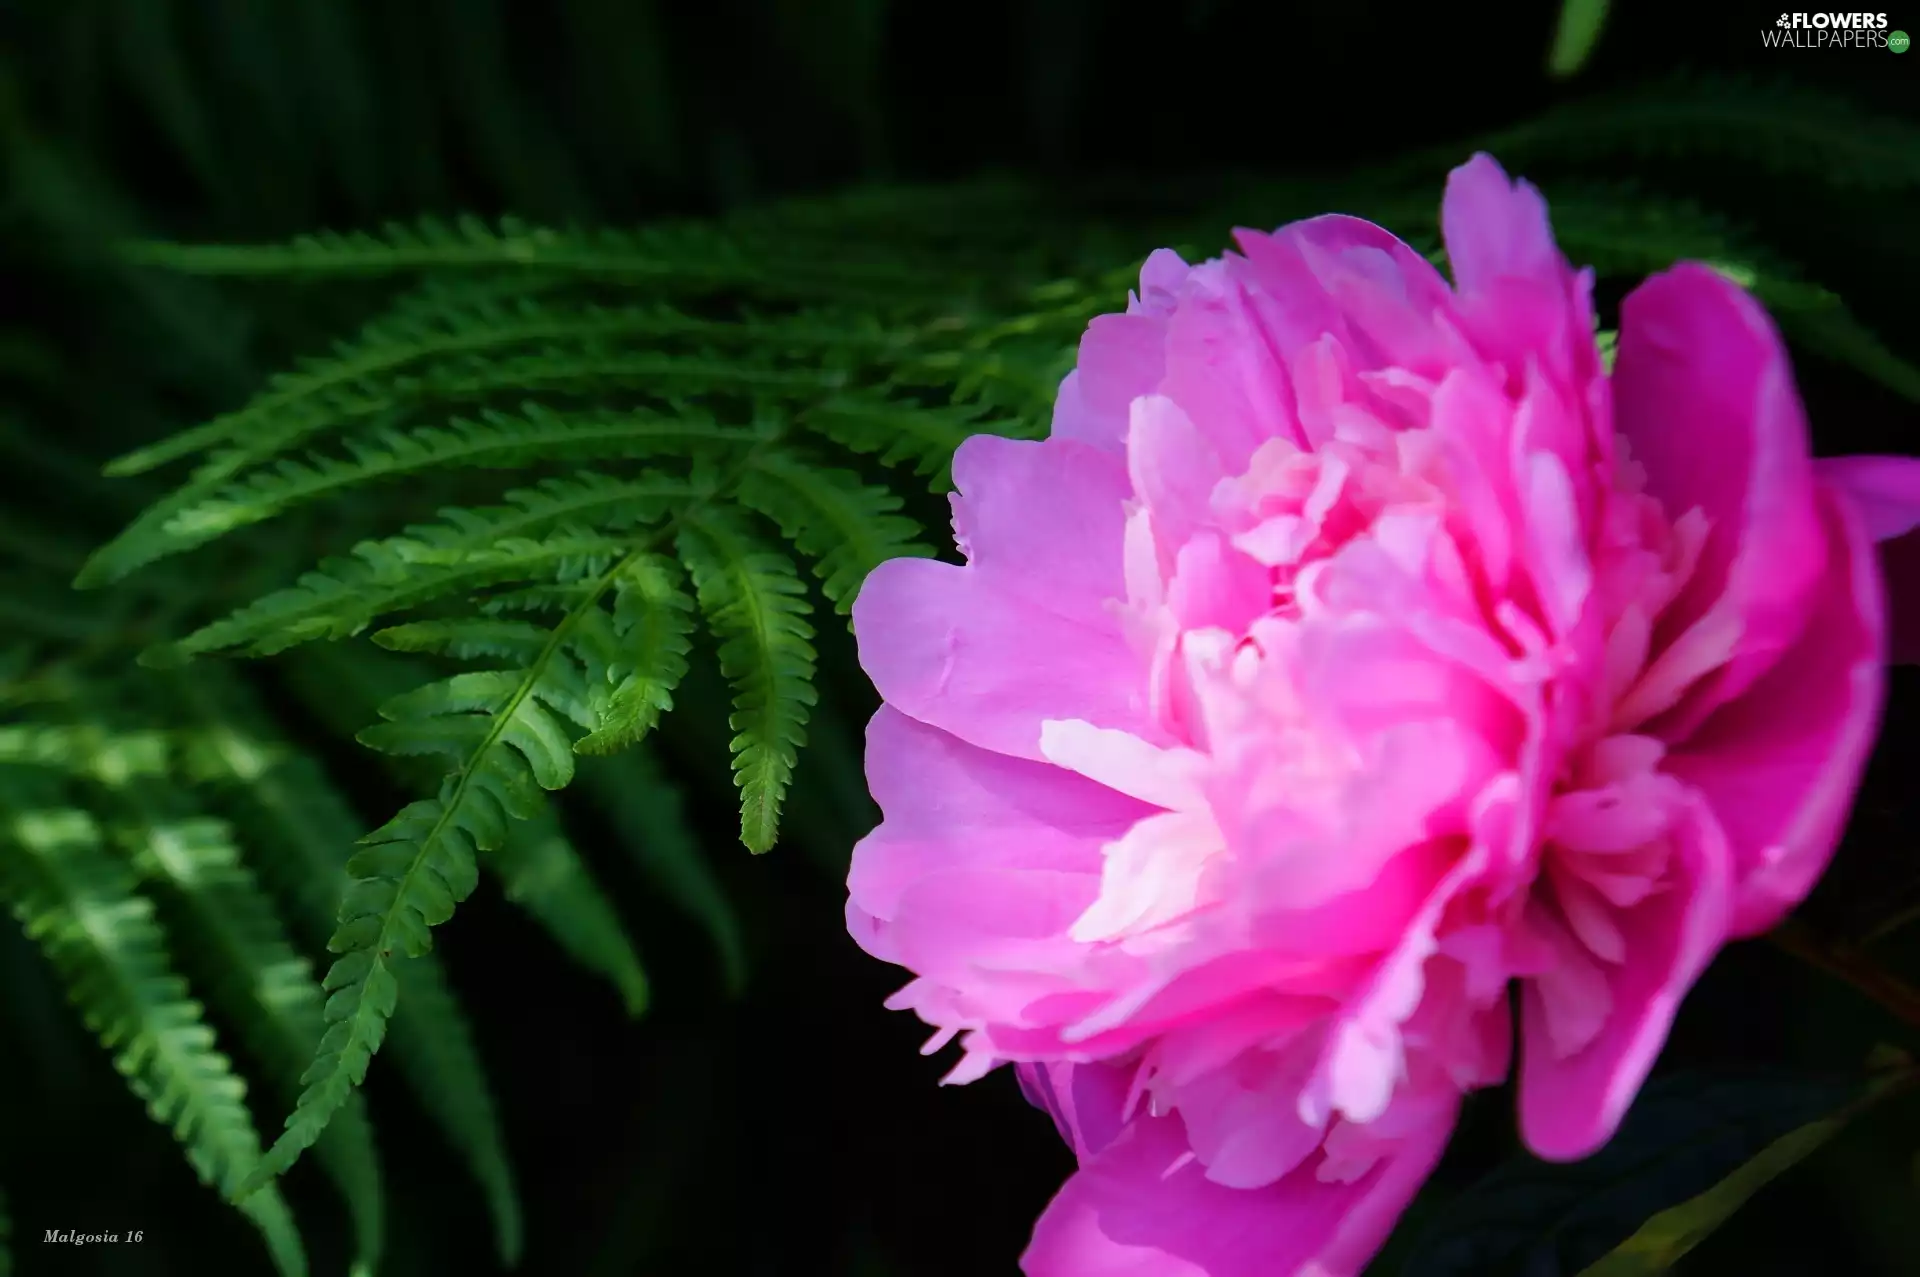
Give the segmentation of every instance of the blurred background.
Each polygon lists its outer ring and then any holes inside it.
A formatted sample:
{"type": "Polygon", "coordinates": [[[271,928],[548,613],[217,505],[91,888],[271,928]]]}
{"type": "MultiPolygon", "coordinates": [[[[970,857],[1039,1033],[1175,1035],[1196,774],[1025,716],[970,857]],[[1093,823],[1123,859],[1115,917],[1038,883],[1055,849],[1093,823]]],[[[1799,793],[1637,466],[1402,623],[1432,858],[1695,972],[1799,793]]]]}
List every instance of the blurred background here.
{"type": "MultiPolygon", "coordinates": [[[[119,530],[157,489],[97,476],[106,459],[236,407],[294,358],[321,353],[370,307],[368,292],[223,281],[136,267],[111,251],[128,238],[243,244],[459,212],[598,226],[720,216],[855,184],[948,183],[990,176],[1094,204],[1118,265],[1156,246],[1132,202],[1198,215],[1229,185],[1394,177],[1425,193],[1427,238],[1444,170],[1484,143],[1544,189],[1644,191],[1736,227],[1848,310],[1821,310],[1792,333],[1821,451],[1914,451],[1920,336],[1911,301],[1920,254],[1920,55],[1760,47],[1772,10],[1617,3],[1578,74],[1550,75],[1554,7],[1111,0],[2,0],[0,17],[0,559],[8,569],[90,548],[119,530]]],[[[923,1027],[880,1004],[905,978],[858,953],[841,922],[849,848],[876,820],[859,775],[859,732],[874,703],[841,630],[822,625],[823,701],[782,844],[766,857],[744,852],[715,722],[663,737],[644,776],[614,759],[595,781],[610,799],[563,805],[565,830],[600,878],[651,984],[638,1017],[489,883],[435,937],[448,982],[471,1027],[525,1223],[520,1273],[590,1277],[657,1273],[954,1277],[1012,1273],[1030,1225],[1072,1164],[1004,1073],[962,1089],[935,1085],[950,1061],[919,1056],[923,1027]],[[649,844],[669,824],[687,836],[668,870],[649,844]]],[[[1732,1163],[1831,1103],[1830,1081],[1912,1030],[1833,977],[1761,944],[1730,951],[1688,1005],[1666,1062],[1680,1123],[1706,1122],[1681,1155],[1612,1162],[1572,1189],[1499,1188],[1515,1150],[1506,1096],[1485,1096],[1379,1273],[1576,1273],[1633,1226],[1582,1234],[1581,1211],[1643,1216],[1702,1187],[1732,1163]]],[[[257,1235],[193,1170],[73,1009],[42,937],[0,928],[0,1164],[19,1274],[270,1273],[257,1235]],[[42,1242],[46,1230],[143,1232],[139,1244],[68,1246],[42,1242]]],[[[1920,1122],[1896,1103],[1783,1177],[1682,1265],[1689,1274],[1920,1273],[1920,1122]]],[[[498,1273],[497,1213],[431,1107],[394,1077],[383,1052],[367,1083],[388,1200],[385,1274],[498,1273]]],[[[1901,676],[1880,755],[1840,866],[1806,917],[1823,935],[1860,932],[1911,898],[1913,686],[1901,676]]],[[[244,677],[247,697],[325,768],[364,833],[409,795],[349,734],[379,696],[324,659],[244,677]]],[[[345,1213],[310,1155],[286,1182],[316,1274],[346,1272],[353,1246],[345,1213]]],[[[166,622],[162,596],[114,620],[126,660],[166,622]]],[[[58,605],[0,596],[0,628],[53,625],[58,605]]],[[[247,1093],[260,1132],[277,1132],[286,1104],[260,1085],[247,1093]]],[[[1239,217],[1270,226],[1298,210],[1241,199],[1239,217]]]]}

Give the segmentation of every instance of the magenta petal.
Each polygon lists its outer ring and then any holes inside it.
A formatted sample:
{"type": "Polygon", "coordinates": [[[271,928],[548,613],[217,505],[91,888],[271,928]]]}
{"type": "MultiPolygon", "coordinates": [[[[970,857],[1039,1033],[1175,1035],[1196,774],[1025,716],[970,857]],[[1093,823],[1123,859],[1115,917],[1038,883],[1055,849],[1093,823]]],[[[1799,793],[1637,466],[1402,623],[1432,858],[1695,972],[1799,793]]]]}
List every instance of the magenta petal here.
{"type": "Polygon", "coordinates": [[[1920,459],[1888,456],[1849,456],[1815,461],[1816,470],[1820,477],[1847,496],[1862,515],[1867,534],[1876,541],[1884,541],[1902,536],[1920,525],[1920,459]]]}
{"type": "Polygon", "coordinates": [[[1663,734],[1677,740],[1715,708],[1747,690],[1800,634],[1826,562],[1804,420],[1782,343],[1760,305],[1737,286],[1703,265],[1684,263],[1645,282],[1625,300],[1612,385],[1617,424],[1647,476],[1647,489],[1674,518],[1697,506],[1711,523],[1706,548],[1686,590],[1661,619],[1655,645],[1671,642],[1686,627],[1713,611],[1738,627],[1726,663],[1698,687],[1663,734]]]}
{"type": "Polygon", "coordinates": [[[1023,1091],[1034,1105],[1051,1115],[1061,1135],[1079,1160],[1093,1157],[1106,1147],[1122,1129],[1122,1114],[1135,1070],[1125,1066],[1057,1064],[1021,1064],[1015,1067],[1023,1091]]]}
{"type": "MultiPolygon", "coordinates": [[[[1592,1153],[1612,1136],[1661,1050],[1681,1000],[1725,940],[1733,887],[1731,859],[1724,834],[1704,803],[1696,800],[1671,836],[1675,845],[1664,888],[1618,919],[1625,942],[1625,959],[1606,973],[1611,1005],[1595,1038],[1569,1056],[1559,1057],[1551,1030],[1555,1013],[1577,1015],[1583,1007],[1551,1008],[1541,983],[1529,980],[1523,989],[1519,1112],[1522,1135],[1534,1153],[1550,1160],[1576,1160],[1592,1153]]],[[[1551,997],[1580,996],[1561,985],[1551,997]]]]}
{"type": "Polygon", "coordinates": [[[1032,442],[981,434],[964,442],[952,461],[956,493],[952,499],[956,539],[971,565],[1008,590],[1059,613],[1099,618],[1106,600],[1126,595],[1122,569],[1125,503],[1131,495],[1124,461],[1089,445],[1062,440],[1032,442]]]}
{"type": "Polygon", "coordinates": [[[1727,833],[1738,875],[1733,934],[1750,935],[1771,927],[1808,892],[1829,861],[1850,811],[1852,798],[1873,743],[1884,694],[1884,616],[1875,551],[1858,516],[1841,500],[1828,500],[1826,539],[1836,553],[1818,598],[1810,601],[1811,623],[1797,645],[1743,699],[1720,710],[1666,765],[1669,772],[1694,786],[1712,806],[1727,833]]]}
{"type": "Polygon", "coordinates": [[[1097,886],[1103,843],[1122,834],[1151,808],[1059,768],[983,750],[884,706],[868,726],[867,769],[870,787],[885,816],[882,824],[855,847],[849,873],[849,917],[857,941],[877,956],[897,961],[898,945],[887,935],[908,894],[925,881],[963,870],[1084,876],[1088,894],[1097,886]]]}
{"type": "Polygon", "coordinates": [[[1486,291],[1501,279],[1558,280],[1564,267],[1549,224],[1545,201],[1529,182],[1512,182],[1495,159],[1481,152],[1450,173],[1442,203],[1442,231],[1456,284],[1461,293],[1486,291]]]}
{"type": "Polygon", "coordinates": [[[1310,1163],[1262,1189],[1229,1189],[1210,1181],[1190,1151],[1178,1117],[1136,1117],[1064,1186],[1038,1223],[1021,1265],[1026,1277],[1357,1277],[1374,1255],[1442,1153],[1452,1125],[1449,1118],[1410,1135],[1375,1168],[1352,1183],[1321,1182],[1310,1163]]]}
{"type": "Polygon", "coordinates": [[[852,610],[862,666],[887,702],[904,713],[988,750],[1040,761],[1041,724],[1048,719],[1081,719],[1153,738],[1160,734],[1143,716],[1136,658],[1111,617],[1062,615],[993,581],[979,570],[922,559],[895,559],[879,565],[868,577],[852,610]]]}

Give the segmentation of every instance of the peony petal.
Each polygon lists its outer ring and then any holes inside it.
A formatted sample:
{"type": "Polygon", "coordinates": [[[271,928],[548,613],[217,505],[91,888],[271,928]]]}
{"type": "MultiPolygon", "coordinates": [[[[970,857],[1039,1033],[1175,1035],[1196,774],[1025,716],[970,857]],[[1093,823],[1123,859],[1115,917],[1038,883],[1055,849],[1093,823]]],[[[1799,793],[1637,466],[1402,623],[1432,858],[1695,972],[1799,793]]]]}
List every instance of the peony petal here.
{"type": "Polygon", "coordinates": [[[1130,486],[1121,460],[1085,444],[1059,440],[1036,442],[981,435],[968,439],[955,454],[952,468],[957,491],[952,500],[956,538],[971,565],[1006,590],[1059,613],[1092,618],[1102,617],[1105,600],[1126,597],[1121,551],[1130,486]]]}
{"type": "Polygon", "coordinates": [[[1661,728],[1667,740],[1681,739],[1716,707],[1744,693],[1799,636],[1826,563],[1805,424],[1782,343],[1761,307],[1746,292],[1707,267],[1686,262],[1641,284],[1623,303],[1620,340],[1612,381],[1616,423],[1646,475],[1646,489],[1673,518],[1699,507],[1710,524],[1709,538],[1689,583],[1655,626],[1655,650],[1680,642],[1689,628],[1715,635],[1716,651],[1689,668],[1712,668],[1661,728]]]}
{"type": "Polygon", "coordinates": [[[1158,740],[1162,736],[1146,716],[1139,664],[1113,617],[1064,615],[1012,592],[979,570],[922,559],[895,559],[879,565],[868,577],[852,609],[861,664],[887,702],[908,715],[984,748],[1022,758],[1041,759],[1041,724],[1048,719],[1083,719],[1158,740]]]}
{"type": "Polygon", "coordinates": [[[1040,1219],[1021,1265],[1026,1277],[1359,1277],[1439,1158],[1452,1125],[1451,1106],[1445,1115],[1403,1140],[1367,1174],[1350,1183],[1322,1182],[1309,1164],[1260,1189],[1230,1189],[1210,1181],[1190,1148],[1178,1117],[1137,1117],[1069,1180],[1040,1219]]]}
{"type": "Polygon", "coordinates": [[[1874,740],[1885,692],[1883,602],[1874,549],[1857,514],[1843,501],[1829,497],[1825,504],[1827,539],[1837,559],[1823,576],[1821,594],[1808,602],[1812,620],[1800,640],[1746,696],[1716,713],[1664,766],[1704,795],[1726,830],[1737,872],[1734,934],[1751,936],[1772,926],[1807,893],[1832,856],[1874,740]]]}
{"type": "Polygon", "coordinates": [[[1441,220],[1448,259],[1459,292],[1485,291],[1502,278],[1555,280],[1565,267],[1549,226],[1546,204],[1536,189],[1525,181],[1513,182],[1494,158],[1479,152],[1449,175],[1442,203],[1441,220]]]}
{"type": "Polygon", "coordinates": [[[851,902],[869,919],[884,922],[893,918],[904,893],[923,878],[961,868],[1047,871],[1084,874],[1091,888],[1097,887],[1102,862],[1101,847],[1151,812],[1151,807],[1061,769],[980,749],[884,706],[869,724],[866,764],[870,787],[886,819],[854,849],[848,879],[851,902]]]}
{"type": "Polygon", "coordinates": [[[1866,532],[1874,541],[1885,541],[1900,537],[1920,526],[1920,459],[1888,456],[1851,456],[1816,460],[1815,471],[1829,485],[1850,499],[1863,519],[1866,532]]]}
{"type": "Polygon", "coordinates": [[[1015,1067],[1020,1083],[1030,1102],[1052,1116],[1063,1138],[1078,1158],[1085,1159],[1100,1153],[1121,1131],[1123,1106],[1132,1084],[1133,1069],[1101,1065],[1023,1064],[1015,1067]]]}
{"type": "Polygon", "coordinates": [[[1682,998],[1726,939],[1733,885],[1731,859],[1724,834],[1705,802],[1695,799],[1673,832],[1675,847],[1666,888],[1619,918],[1627,955],[1619,966],[1605,969],[1610,1004],[1604,1024],[1593,1034],[1578,1006],[1556,1009],[1548,999],[1578,996],[1576,989],[1527,981],[1523,988],[1519,1109],[1522,1134],[1533,1153],[1551,1160],[1583,1159],[1611,1137],[1660,1052],[1682,998]],[[1592,1039],[1569,1056],[1563,1034],[1576,1032],[1592,1039]]]}

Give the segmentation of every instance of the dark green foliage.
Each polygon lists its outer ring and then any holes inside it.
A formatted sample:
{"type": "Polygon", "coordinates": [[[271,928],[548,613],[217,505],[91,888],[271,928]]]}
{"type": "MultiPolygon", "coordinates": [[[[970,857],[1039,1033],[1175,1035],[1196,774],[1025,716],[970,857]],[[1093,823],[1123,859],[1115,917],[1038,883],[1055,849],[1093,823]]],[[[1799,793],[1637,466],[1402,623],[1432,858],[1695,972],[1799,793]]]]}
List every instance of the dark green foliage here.
{"type": "MultiPolygon", "coordinates": [[[[686,917],[723,993],[742,994],[763,917],[737,912],[710,811],[719,792],[749,852],[790,842],[836,879],[870,816],[856,751],[864,698],[841,621],[877,563],[939,548],[953,451],[974,433],[1039,438],[1088,319],[1122,307],[1148,249],[1217,253],[1230,229],[1338,210],[1375,218],[1442,262],[1434,213],[1445,169],[1482,147],[1547,189],[1561,243],[1609,297],[1680,258],[1704,259],[1755,291],[1798,350],[1920,404],[1911,332],[1880,339],[1888,314],[1842,304],[1819,241],[1767,207],[1767,181],[1843,216],[1874,200],[1898,235],[1920,181],[1914,126],[1803,84],[1700,75],[1595,91],[1460,141],[1358,164],[1292,165],[1284,176],[1045,184],[1024,178],[855,186],[833,196],[751,202],[766,179],[680,65],[683,14],[661,4],[566,0],[538,25],[572,67],[563,103],[533,100],[506,4],[216,6],[82,0],[36,8],[29,24],[61,52],[56,81],[0,65],[0,135],[16,190],[6,232],[61,263],[53,288],[88,288],[86,341],[12,331],[0,345],[0,893],[134,1093],[206,1183],[233,1200],[287,1274],[328,1241],[282,1174],[311,1146],[357,1273],[438,1271],[395,1243],[407,1219],[391,1156],[381,1057],[478,1186],[501,1262],[516,1263],[528,1239],[497,1083],[537,1094],[547,1078],[488,1079],[472,994],[524,1008],[551,989],[465,987],[432,931],[494,886],[535,937],[594,976],[608,1009],[640,1016],[691,966],[635,928],[626,874],[686,917]],[[60,140],[103,136],[129,103],[189,194],[121,199],[112,150],[60,140]],[[97,313],[122,364],[100,376],[83,360],[97,313]],[[640,219],[634,181],[653,206],[706,213],[640,219]],[[255,1122],[289,1113],[270,1145],[255,1122]]],[[[1650,1088],[1618,1143],[1580,1167],[1515,1166],[1451,1204],[1407,1274],[1576,1272],[1659,1210],[1700,1191],[1774,1136],[1839,1104],[1844,1090],[1795,1080],[1673,1079],[1650,1088]]],[[[778,4],[764,22],[798,50],[781,65],[844,124],[870,176],[892,166],[885,3],[778,4]]],[[[1569,2],[1553,62],[1563,74],[1606,59],[1605,5],[1569,2]]],[[[864,1230],[844,1251],[849,1272],[913,1271],[864,1230]]],[[[658,1218],[674,1174],[650,1162],[644,1208],[658,1218]]],[[[1883,270],[1910,290],[1915,262],[1894,254],[1883,270]]]]}

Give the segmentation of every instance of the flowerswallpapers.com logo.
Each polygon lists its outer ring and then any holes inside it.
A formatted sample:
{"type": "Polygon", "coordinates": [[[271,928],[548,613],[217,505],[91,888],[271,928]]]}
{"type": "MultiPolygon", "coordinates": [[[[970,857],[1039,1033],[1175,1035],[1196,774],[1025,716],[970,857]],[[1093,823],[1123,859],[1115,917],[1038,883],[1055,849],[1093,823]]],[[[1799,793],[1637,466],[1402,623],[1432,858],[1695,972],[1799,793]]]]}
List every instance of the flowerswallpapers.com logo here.
{"type": "Polygon", "coordinates": [[[1904,31],[1890,30],[1886,13],[1824,13],[1781,13],[1773,27],[1762,30],[1763,46],[1768,48],[1845,49],[1889,49],[1896,53],[1905,53],[1911,41],[1904,31]]]}

